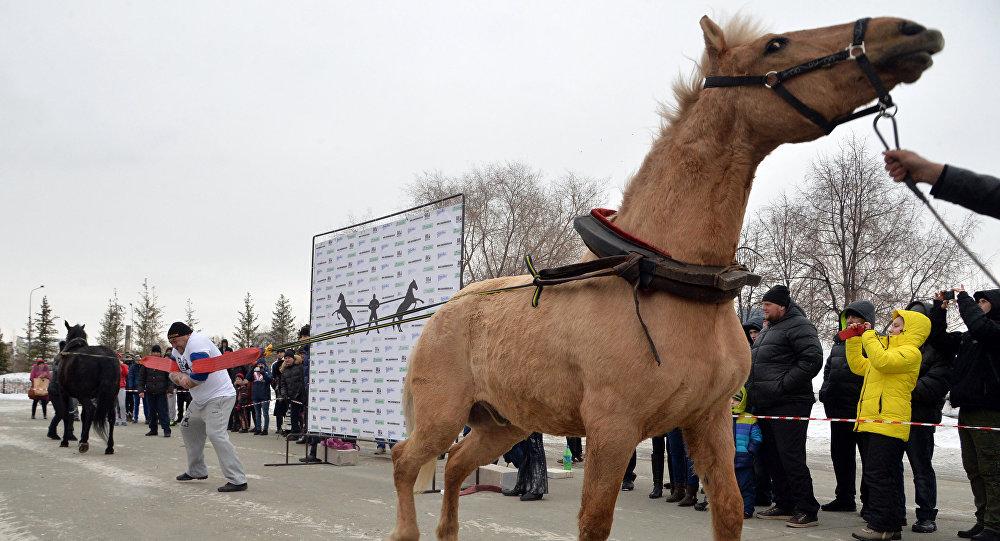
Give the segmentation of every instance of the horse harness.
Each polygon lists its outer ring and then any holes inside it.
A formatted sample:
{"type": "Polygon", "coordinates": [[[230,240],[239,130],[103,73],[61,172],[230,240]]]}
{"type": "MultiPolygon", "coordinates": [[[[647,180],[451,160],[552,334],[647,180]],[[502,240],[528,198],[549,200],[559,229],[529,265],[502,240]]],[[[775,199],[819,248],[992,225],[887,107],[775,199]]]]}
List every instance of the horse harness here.
{"type": "Polygon", "coordinates": [[[855,22],[852,41],[845,49],[833,54],[811,60],[779,72],[771,71],[762,76],[710,76],[705,78],[704,88],[762,85],[773,90],[800,113],[815,124],[828,135],[839,125],[870,114],[883,112],[893,106],[892,98],[867,56],[864,39],[869,18],[862,18],[855,22]],[[828,121],[819,113],[795,97],[782,83],[793,77],[848,60],[854,60],[868,78],[878,95],[878,103],[841,118],[828,121]]]}
{"type": "Polygon", "coordinates": [[[593,209],[590,214],[574,219],[574,227],[586,245],[599,259],[536,271],[529,255],[525,259],[536,289],[532,299],[532,306],[537,307],[544,286],[604,276],[618,276],[633,284],[633,297],[637,317],[646,336],[658,365],[661,361],[656,347],[642,318],[639,306],[639,292],[664,291],[683,298],[705,303],[720,303],[730,301],[738,295],[743,286],[758,286],[762,277],[752,273],[744,266],[735,262],[727,266],[692,265],[673,259],[669,254],[629,234],[613,224],[610,219],[616,211],[607,209],[593,209]]]}

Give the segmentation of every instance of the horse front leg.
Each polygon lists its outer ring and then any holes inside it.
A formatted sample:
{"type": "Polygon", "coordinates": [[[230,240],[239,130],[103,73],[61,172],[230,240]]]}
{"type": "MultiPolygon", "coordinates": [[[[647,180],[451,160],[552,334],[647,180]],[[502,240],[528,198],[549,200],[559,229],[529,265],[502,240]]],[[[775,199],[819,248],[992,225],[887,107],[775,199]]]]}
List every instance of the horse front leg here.
{"type": "Polygon", "coordinates": [[[587,462],[584,471],[583,491],[578,519],[580,541],[603,541],[609,537],[614,515],[614,508],[626,468],[632,453],[640,440],[638,432],[630,428],[630,420],[621,418],[608,419],[604,418],[600,427],[587,426],[587,462]]]}
{"type": "Polygon", "coordinates": [[[733,421],[730,409],[722,405],[718,413],[701,419],[692,427],[683,429],[684,440],[698,473],[704,481],[704,486],[710,505],[714,541],[738,541],[741,537],[743,522],[743,502],[738,483],[735,476],[734,462],[735,448],[733,437],[733,421]]]}
{"type": "Polygon", "coordinates": [[[115,429],[116,422],[115,424],[116,415],[113,407],[107,414],[108,432],[107,446],[105,451],[105,455],[114,454],[114,444],[113,433],[115,429]]]}

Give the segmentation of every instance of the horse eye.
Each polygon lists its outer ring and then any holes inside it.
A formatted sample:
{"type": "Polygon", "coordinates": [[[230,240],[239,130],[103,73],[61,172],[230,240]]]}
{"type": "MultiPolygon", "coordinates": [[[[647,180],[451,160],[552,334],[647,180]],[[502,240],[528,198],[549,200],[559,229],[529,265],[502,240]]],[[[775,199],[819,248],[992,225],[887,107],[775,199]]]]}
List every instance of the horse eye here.
{"type": "Polygon", "coordinates": [[[771,39],[765,46],[765,54],[769,54],[778,52],[785,47],[788,42],[788,38],[780,37],[771,39]]]}

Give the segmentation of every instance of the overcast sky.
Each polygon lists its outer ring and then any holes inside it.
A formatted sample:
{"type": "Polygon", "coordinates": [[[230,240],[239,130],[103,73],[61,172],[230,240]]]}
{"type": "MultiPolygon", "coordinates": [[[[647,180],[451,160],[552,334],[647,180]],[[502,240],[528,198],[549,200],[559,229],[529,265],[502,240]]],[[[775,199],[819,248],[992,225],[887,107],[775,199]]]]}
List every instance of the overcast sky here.
{"type": "MultiPolygon", "coordinates": [[[[997,173],[995,130],[1000,121],[995,99],[1000,67],[995,50],[1000,7],[996,2],[885,1],[615,2],[61,2],[0,0],[0,325],[6,341],[25,328],[30,289],[45,284],[33,297],[33,314],[45,294],[58,317],[85,324],[95,336],[110,296],[134,304],[146,277],[166,310],[165,323],[183,318],[188,297],[206,334],[231,336],[244,293],[251,292],[265,328],[279,293],[290,297],[298,324],[308,322],[311,236],[409,206],[402,188],[424,170],[458,174],[490,161],[520,160],[553,177],[568,171],[608,180],[608,206],[617,206],[624,181],[639,166],[658,128],[657,101],[671,101],[670,82],[690,70],[703,45],[698,19],[705,14],[719,18],[738,10],[755,15],[774,32],[846,23],[865,16],[902,16],[943,31],[947,45],[918,83],[894,90],[903,146],[981,172],[997,173]]],[[[872,152],[881,150],[868,119],[844,126],[820,141],[778,148],[759,168],[747,215],[802,178],[811,162],[854,132],[870,138],[872,152]]],[[[973,246],[988,257],[994,273],[1000,273],[1000,222],[986,217],[973,246]]],[[[938,201],[954,224],[966,211],[938,201]]]]}

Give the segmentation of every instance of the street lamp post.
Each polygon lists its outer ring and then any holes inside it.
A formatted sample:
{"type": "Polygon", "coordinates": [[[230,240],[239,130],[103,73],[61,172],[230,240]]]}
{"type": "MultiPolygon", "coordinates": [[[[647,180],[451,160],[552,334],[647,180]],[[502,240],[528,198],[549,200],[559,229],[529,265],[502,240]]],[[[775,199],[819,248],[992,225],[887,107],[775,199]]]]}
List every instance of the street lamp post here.
{"type": "Polygon", "coordinates": [[[40,285],[29,292],[28,329],[26,357],[30,361],[31,349],[30,351],[31,342],[32,322],[31,318],[32,298],[33,292],[38,289],[44,288],[44,285],[40,285]]]}

